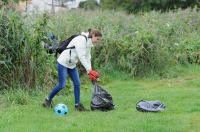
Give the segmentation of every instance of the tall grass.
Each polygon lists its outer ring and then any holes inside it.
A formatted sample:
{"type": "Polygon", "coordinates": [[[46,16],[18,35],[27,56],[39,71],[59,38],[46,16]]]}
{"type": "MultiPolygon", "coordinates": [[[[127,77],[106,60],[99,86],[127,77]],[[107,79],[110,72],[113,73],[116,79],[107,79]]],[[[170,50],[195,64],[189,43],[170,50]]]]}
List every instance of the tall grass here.
{"type": "Polygon", "coordinates": [[[23,16],[13,11],[1,9],[0,14],[0,52],[1,50],[0,58],[0,82],[2,87],[9,87],[16,83],[19,83],[33,88],[37,86],[51,86],[53,78],[56,76],[55,63],[56,63],[53,55],[47,55],[42,46],[42,41],[44,42],[48,41],[48,35],[51,31],[56,35],[60,42],[73,34],[78,34],[82,31],[86,31],[90,28],[97,28],[101,30],[103,34],[103,39],[101,43],[94,48],[92,55],[92,64],[95,69],[101,69],[101,71],[112,74],[112,72],[119,71],[122,73],[126,73],[130,76],[146,76],[150,74],[156,74],[163,77],[168,76],[167,71],[168,68],[177,64],[200,63],[199,47],[200,43],[200,13],[194,9],[180,10],[176,12],[170,12],[162,13],[153,11],[148,13],[133,14],[129,15],[123,12],[101,11],[103,10],[89,11],[83,12],[82,10],[59,12],[53,15],[47,13],[41,14],[34,14],[23,16]]]}
{"type": "Polygon", "coordinates": [[[46,30],[45,30],[47,23],[47,19],[48,19],[45,15],[33,23],[32,28],[25,26],[23,18],[19,13],[11,10],[5,9],[0,10],[0,47],[1,47],[0,62],[1,67],[0,68],[1,72],[0,74],[0,78],[1,89],[10,87],[14,84],[19,84],[29,86],[32,88],[36,87],[36,85],[41,85],[45,81],[45,77],[48,72],[48,63],[47,63],[50,59],[42,48],[41,41],[45,36],[46,30]]]}
{"type": "Polygon", "coordinates": [[[72,34],[76,34],[82,31],[84,31],[91,27],[99,28],[103,33],[103,40],[101,44],[94,49],[93,56],[93,63],[97,67],[103,68],[107,65],[113,65],[108,69],[121,70],[126,71],[132,76],[145,76],[151,73],[155,73],[163,77],[168,68],[179,63],[183,64],[192,63],[199,63],[199,53],[198,53],[200,41],[199,33],[200,18],[199,11],[188,9],[186,10],[179,10],[176,12],[172,12],[162,13],[153,11],[148,13],[144,13],[128,15],[122,12],[102,11],[92,11],[82,12],[81,10],[77,11],[63,12],[59,14],[59,13],[51,19],[53,32],[54,30],[60,38],[61,40],[72,34]]]}

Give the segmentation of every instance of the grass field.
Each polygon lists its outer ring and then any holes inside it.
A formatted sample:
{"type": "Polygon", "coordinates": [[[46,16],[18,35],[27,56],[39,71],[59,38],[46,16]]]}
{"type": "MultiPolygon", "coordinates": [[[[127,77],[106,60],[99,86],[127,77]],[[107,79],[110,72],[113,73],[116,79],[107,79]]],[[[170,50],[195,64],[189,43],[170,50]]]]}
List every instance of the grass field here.
{"type": "MultiPolygon", "coordinates": [[[[8,92],[5,94],[0,96],[0,132],[195,132],[200,131],[200,103],[199,99],[200,95],[199,89],[200,89],[200,66],[187,67],[180,73],[178,77],[171,79],[154,80],[148,79],[143,79],[125,80],[119,79],[113,80],[107,84],[102,84],[112,95],[117,108],[113,111],[107,112],[78,112],[74,111],[73,106],[74,98],[72,93],[67,96],[60,95],[55,97],[54,103],[58,103],[62,102],[68,105],[69,109],[68,115],[64,117],[58,117],[53,111],[53,109],[46,109],[41,107],[41,103],[48,92],[41,91],[36,93],[28,94],[22,90],[18,93],[16,92],[8,92]],[[158,113],[145,113],[139,112],[135,109],[135,105],[140,99],[153,100],[159,100],[167,106],[165,111],[158,113]],[[25,102],[24,105],[20,105],[15,102],[16,100],[20,100],[21,97],[21,102],[25,102]],[[14,99],[11,99],[15,94],[19,96],[14,99]],[[19,93],[23,93],[20,96],[19,93]]],[[[89,108],[92,89],[92,84],[88,84],[83,86],[87,88],[87,90],[81,90],[81,99],[84,105],[89,108]]]]}

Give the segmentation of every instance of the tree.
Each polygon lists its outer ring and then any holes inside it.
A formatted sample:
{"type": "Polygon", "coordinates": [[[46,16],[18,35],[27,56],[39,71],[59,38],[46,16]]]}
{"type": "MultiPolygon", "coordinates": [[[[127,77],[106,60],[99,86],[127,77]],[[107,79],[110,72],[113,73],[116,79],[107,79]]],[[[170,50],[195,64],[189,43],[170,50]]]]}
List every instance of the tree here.
{"type": "Polygon", "coordinates": [[[188,7],[196,7],[194,6],[200,7],[200,3],[199,0],[108,0],[101,0],[101,7],[104,8],[115,10],[117,9],[121,9],[125,10],[130,13],[135,12],[144,11],[157,10],[166,11],[175,9],[180,8],[184,9],[188,7]]]}

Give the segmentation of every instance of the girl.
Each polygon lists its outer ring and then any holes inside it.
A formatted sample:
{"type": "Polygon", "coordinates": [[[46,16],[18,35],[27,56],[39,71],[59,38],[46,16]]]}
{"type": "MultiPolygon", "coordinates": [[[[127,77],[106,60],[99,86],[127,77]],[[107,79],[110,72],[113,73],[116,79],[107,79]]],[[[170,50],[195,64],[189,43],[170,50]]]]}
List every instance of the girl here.
{"type": "Polygon", "coordinates": [[[53,89],[49,95],[45,100],[43,104],[43,106],[48,108],[52,107],[52,100],[57,93],[62,89],[65,88],[66,82],[68,75],[70,76],[73,82],[74,87],[75,105],[75,110],[80,111],[87,111],[84,107],[80,102],[80,82],[79,75],[77,70],[76,65],[78,61],[79,60],[86,70],[89,77],[91,81],[95,81],[99,77],[99,73],[91,68],[91,48],[92,46],[100,41],[102,37],[102,35],[100,31],[96,29],[89,29],[87,33],[84,32],[77,36],[78,37],[73,38],[67,47],[68,49],[64,50],[60,55],[57,60],[58,79],[58,83],[53,89]],[[70,47],[74,47],[71,50],[70,47]]]}

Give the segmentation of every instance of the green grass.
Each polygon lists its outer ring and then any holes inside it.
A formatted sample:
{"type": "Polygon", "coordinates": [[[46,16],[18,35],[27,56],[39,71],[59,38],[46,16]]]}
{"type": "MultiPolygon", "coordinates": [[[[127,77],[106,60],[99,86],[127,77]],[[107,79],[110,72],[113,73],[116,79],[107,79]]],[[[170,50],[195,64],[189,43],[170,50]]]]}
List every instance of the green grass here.
{"type": "MultiPolygon", "coordinates": [[[[23,104],[23,99],[18,102],[13,100],[18,100],[17,97],[13,99],[13,92],[10,91],[5,94],[0,96],[0,132],[74,132],[147,132],[195,132],[200,130],[200,104],[199,100],[200,94],[199,90],[200,86],[200,66],[193,66],[191,67],[183,68],[182,71],[177,78],[157,80],[147,79],[123,80],[119,79],[113,80],[108,83],[103,85],[113,96],[116,107],[115,111],[105,112],[100,112],[96,111],[84,112],[83,113],[74,111],[73,106],[74,98],[72,93],[67,96],[63,95],[56,96],[54,102],[55,104],[63,102],[68,105],[69,109],[68,115],[64,117],[58,117],[53,111],[53,109],[46,109],[41,107],[41,103],[48,92],[40,91],[36,93],[29,94],[25,92],[25,94],[21,94],[14,92],[18,96],[27,100],[23,104]],[[135,109],[135,105],[140,99],[153,100],[159,100],[167,106],[165,111],[158,113],[145,113],[139,112],[135,109]]],[[[84,105],[89,108],[92,89],[92,84],[86,84],[81,92],[81,99],[84,105]]]]}

